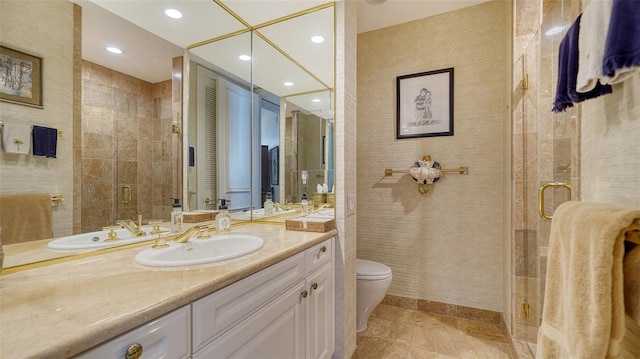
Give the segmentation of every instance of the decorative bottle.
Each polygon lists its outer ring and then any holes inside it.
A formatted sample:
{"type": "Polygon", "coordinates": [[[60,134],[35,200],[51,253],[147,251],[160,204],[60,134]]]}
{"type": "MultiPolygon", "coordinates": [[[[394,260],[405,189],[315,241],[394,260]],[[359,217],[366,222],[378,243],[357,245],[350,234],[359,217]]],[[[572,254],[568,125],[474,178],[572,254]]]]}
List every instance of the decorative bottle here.
{"type": "Polygon", "coordinates": [[[216,217],[216,233],[229,233],[231,230],[231,218],[229,214],[227,204],[226,206],[227,199],[220,199],[219,212],[216,217]]]}
{"type": "Polygon", "coordinates": [[[181,231],[182,217],[182,209],[179,198],[170,198],[174,200],[172,207],[171,218],[171,222],[170,227],[171,233],[177,233],[181,231]]]}
{"type": "Polygon", "coordinates": [[[269,192],[266,194],[266,198],[264,204],[264,214],[267,215],[272,215],[274,212],[274,205],[272,200],[272,196],[270,192],[269,192]]]}
{"type": "Polygon", "coordinates": [[[301,209],[302,215],[308,215],[309,213],[308,202],[307,193],[303,193],[303,195],[301,201],[301,209]]]}

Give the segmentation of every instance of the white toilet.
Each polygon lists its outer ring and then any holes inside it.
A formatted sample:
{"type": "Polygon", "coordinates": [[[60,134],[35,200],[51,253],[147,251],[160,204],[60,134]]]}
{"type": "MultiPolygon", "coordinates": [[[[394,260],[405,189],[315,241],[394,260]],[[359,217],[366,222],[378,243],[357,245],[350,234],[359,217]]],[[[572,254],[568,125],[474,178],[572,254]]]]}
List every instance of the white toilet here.
{"type": "Polygon", "coordinates": [[[392,278],[391,268],[381,263],[357,258],[357,332],[366,329],[368,320],[371,313],[383,299],[391,284],[392,278]]]}

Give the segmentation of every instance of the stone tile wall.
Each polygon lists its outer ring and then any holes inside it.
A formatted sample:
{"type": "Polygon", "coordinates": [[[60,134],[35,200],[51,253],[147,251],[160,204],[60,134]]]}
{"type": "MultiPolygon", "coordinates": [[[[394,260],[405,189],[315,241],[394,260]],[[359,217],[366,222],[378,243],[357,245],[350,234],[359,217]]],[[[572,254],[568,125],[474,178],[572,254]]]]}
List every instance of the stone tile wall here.
{"type": "Polygon", "coordinates": [[[87,61],[83,61],[82,72],[82,128],[81,132],[82,200],[82,231],[91,231],[113,224],[119,219],[136,219],[139,214],[143,216],[143,220],[168,220],[171,209],[170,197],[181,196],[181,191],[176,188],[176,180],[181,177],[181,172],[177,173],[176,164],[181,147],[174,144],[176,135],[171,132],[174,117],[171,80],[154,84],[123,74],[87,61]]]}

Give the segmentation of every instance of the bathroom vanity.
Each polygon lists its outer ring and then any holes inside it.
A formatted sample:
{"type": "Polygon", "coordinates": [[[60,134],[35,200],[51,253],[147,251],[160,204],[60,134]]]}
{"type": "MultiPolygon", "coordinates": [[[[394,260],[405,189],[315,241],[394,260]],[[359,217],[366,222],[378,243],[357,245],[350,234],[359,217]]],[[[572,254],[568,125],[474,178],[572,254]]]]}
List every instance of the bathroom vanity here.
{"type": "Polygon", "coordinates": [[[1,328],[0,357],[5,358],[123,358],[126,351],[142,348],[145,357],[188,358],[214,358],[253,356],[286,358],[330,358],[334,349],[334,323],[335,231],[320,233],[286,231],[282,224],[251,224],[233,228],[233,232],[257,236],[265,239],[264,247],[256,252],[239,258],[207,265],[160,269],[135,265],[134,258],[140,247],[0,276],[1,328]]]}

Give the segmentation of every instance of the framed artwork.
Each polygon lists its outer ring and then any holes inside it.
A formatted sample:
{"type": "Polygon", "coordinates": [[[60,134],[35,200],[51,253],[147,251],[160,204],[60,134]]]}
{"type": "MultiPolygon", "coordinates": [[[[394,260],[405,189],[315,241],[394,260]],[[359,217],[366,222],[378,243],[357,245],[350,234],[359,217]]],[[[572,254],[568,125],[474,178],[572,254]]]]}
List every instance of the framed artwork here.
{"type": "Polygon", "coordinates": [[[276,146],[270,150],[270,156],[271,162],[270,160],[271,172],[271,184],[274,185],[278,185],[279,183],[279,148],[280,147],[276,146]]]}
{"type": "Polygon", "coordinates": [[[2,46],[0,46],[0,100],[15,103],[36,107],[43,108],[42,89],[42,58],[31,55],[2,46]]]}
{"type": "Polygon", "coordinates": [[[396,102],[397,110],[396,118],[397,122],[397,139],[440,136],[450,136],[454,135],[453,106],[453,87],[454,81],[452,68],[438,70],[407,75],[398,76],[396,80],[397,98],[396,102]]]}

